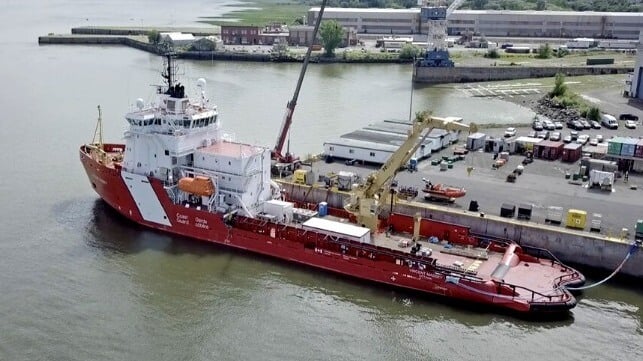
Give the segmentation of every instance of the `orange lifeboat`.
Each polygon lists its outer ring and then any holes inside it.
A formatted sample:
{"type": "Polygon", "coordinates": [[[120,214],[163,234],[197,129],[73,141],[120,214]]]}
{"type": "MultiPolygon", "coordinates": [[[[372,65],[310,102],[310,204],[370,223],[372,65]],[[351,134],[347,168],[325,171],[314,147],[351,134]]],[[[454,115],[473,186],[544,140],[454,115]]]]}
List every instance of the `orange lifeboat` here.
{"type": "Polygon", "coordinates": [[[199,176],[193,177],[184,177],[179,180],[178,186],[180,190],[194,195],[201,196],[212,196],[214,193],[214,187],[213,183],[209,177],[199,176]]]}
{"type": "Polygon", "coordinates": [[[464,188],[451,186],[440,184],[434,184],[427,183],[422,192],[426,193],[425,198],[430,199],[439,199],[448,200],[452,201],[458,198],[462,197],[466,195],[466,189],[464,188]]]}

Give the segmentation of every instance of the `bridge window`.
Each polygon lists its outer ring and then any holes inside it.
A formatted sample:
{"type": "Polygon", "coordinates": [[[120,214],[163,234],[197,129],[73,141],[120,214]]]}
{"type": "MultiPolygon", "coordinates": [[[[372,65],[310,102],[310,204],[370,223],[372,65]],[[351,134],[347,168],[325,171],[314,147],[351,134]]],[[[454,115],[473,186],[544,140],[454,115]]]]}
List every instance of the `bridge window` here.
{"type": "Polygon", "coordinates": [[[370,154],[368,154],[372,157],[375,157],[375,152],[370,152],[370,154]]]}

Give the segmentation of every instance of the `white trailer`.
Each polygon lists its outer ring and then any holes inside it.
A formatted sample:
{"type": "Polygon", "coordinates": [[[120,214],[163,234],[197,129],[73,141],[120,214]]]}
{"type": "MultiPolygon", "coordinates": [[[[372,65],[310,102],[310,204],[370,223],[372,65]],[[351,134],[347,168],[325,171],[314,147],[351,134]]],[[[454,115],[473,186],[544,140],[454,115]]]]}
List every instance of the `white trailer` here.
{"type": "Polygon", "coordinates": [[[589,49],[590,47],[594,47],[597,45],[595,40],[591,38],[576,38],[572,40],[567,42],[566,45],[568,49],[589,49]]]}
{"type": "MultiPolygon", "coordinates": [[[[324,155],[336,158],[361,161],[376,164],[384,164],[389,158],[399,147],[399,145],[377,143],[366,141],[347,138],[340,138],[329,141],[323,143],[324,155]]],[[[428,157],[431,153],[432,148],[426,145],[418,148],[413,157],[413,158],[422,159],[428,157]]]]}

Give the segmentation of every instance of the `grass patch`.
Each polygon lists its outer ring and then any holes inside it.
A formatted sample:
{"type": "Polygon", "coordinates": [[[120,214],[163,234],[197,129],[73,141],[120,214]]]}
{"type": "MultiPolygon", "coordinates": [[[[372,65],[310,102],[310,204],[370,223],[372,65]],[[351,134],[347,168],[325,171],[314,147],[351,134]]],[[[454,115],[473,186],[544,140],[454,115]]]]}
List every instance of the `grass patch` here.
{"type": "Polygon", "coordinates": [[[477,124],[479,129],[485,129],[506,128],[510,127],[519,128],[526,127],[530,126],[531,122],[515,122],[513,123],[493,123],[477,124]]]}
{"type": "Polygon", "coordinates": [[[561,74],[556,74],[554,87],[548,95],[554,103],[558,104],[564,108],[576,109],[582,116],[592,120],[599,120],[600,114],[600,109],[597,107],[589,103],[578,94],[569,90],[565,82],[565,77],[561,74]]]}
{"type": "Polygon", "coordinates": [[[276,2],[273,0],[252,0],[233,6],[236,8],[243,8],[225,14],[220,17],[203,17],[201,22],[214,25],[233,25],[258,26],[264,26],[273,23],[279,23],[292,25],[296,19],[300,19],[306,15],[311,6],[301,3],[296,0],[279,0],[276,2]]]}

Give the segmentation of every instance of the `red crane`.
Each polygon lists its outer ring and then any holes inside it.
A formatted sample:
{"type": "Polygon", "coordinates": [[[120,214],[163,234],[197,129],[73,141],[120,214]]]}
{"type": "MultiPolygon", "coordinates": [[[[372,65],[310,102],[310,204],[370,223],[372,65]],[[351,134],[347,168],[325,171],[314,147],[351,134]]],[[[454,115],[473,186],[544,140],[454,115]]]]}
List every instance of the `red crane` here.
{"type": "Polygon", "coordinates": [[[288,137],[294,111],[307,67],[310,59],[311,54],[321,21],[327,0],[323,0],[320,9],[318,16],[316,20],[312,36],[312,40],[308,47],[293,97],[287,104],[287,108],[275,146],[271,153],[271,160],[284,164],[286,168],[290,168],[291,171],[298,167],[301,162],[298,157],[293,156],[290,152],[288,147],[285,154],[282,153],[283,149],[288,137]]]}

